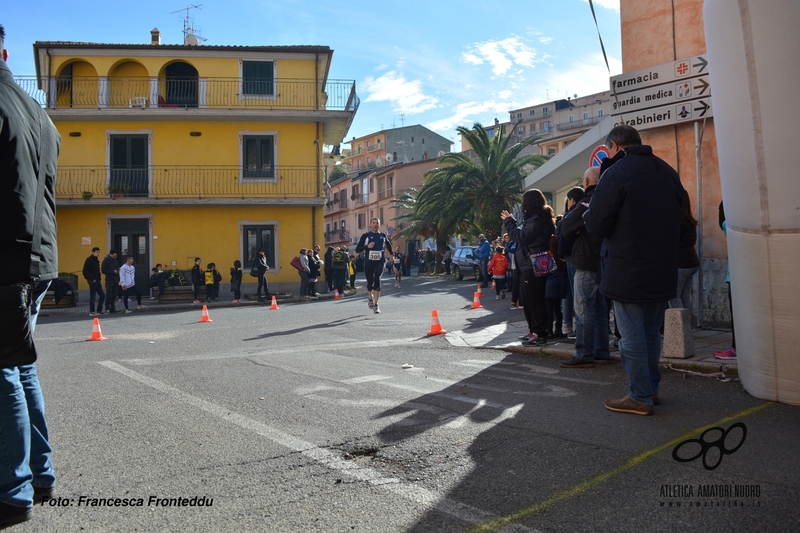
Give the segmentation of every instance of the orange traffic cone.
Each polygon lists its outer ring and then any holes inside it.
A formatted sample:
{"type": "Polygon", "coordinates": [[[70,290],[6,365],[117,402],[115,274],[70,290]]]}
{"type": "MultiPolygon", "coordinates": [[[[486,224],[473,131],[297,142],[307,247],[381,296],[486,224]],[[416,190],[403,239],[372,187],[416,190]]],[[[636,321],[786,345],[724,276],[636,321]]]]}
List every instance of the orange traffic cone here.
{"type": "Polygon", "coordinates": [[[212,321],[209,316],[207,305],[204,304],[203,306],[201,318],[199,322],[201,323],[206,322],[212,322],[212,321]]]}
{"type": "Polygon", "coordinates": [[[493,279],[493,280],[491,288],[492,290],[496,290],[496,282],[494,278],[493,279]]]}
{"type": "Polygon", "coordinates": [[[279,310],[279,308],[277,304],[276,296],[273,295],[271,305],[269,309],[272,310],[279,310]]]}
{"type": "Polygon", "coordinates": [[[483,296],[481,286],[481,284],[478,284],[476,293],[478,298],[482,298],[483,296]]]}
{"type": "Polygon", "coordinates": [[[441,327],[436,309],[433,309],[432,312],[431,326],[431,330],[426,334],[429,336],[448,333],[441,327]]]}
{"type": "Polygon", "coordinates": [[[99,320],[98,318],[94,318],[93,325],[93,330],[90,338],[87,339],[87,341],[98,341],[107,340],[107,338],[103,336],[101,332],[99,320]]]}
{"type": "Polygon", "coordinates": [[[338,289],[335,290],[335,295],[334,300],[341,300],[341,296],[340,295],[338,289]]]}
{"type": "Polygon", "coordinates": [[[480,297],[478,292],[477,292],[475,293],[474,294],[474,298],[472,306],[471,305],[470,309],[484,308],[483,307],[480,302],[480,297]]]}

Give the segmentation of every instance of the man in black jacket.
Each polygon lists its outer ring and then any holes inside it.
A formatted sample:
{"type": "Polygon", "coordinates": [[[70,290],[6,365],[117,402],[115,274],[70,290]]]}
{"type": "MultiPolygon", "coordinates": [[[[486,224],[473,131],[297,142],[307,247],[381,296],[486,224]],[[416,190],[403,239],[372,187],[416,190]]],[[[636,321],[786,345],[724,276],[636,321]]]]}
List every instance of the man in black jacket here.
{"type": "Polygon", "coordinates": [[[101,269],[102,273],[105,277],[106,295],[105,308],[108,313],[116,313],[116,303],[120,280],[119,271],[119,263],[117,259],[117,251],[112,249],[102,262],[101,269]]]}
{"type": "Polygon", "coordinates": [[[91,255],[85,260],[82,272],[89,285],[90,293],[90,297],[89,304],[90,308],[89,317],[97,316],[103,313],[103,307],[105,298],[105,294],[102,288],[100,263],[98,258],[100,254],[100,247],[93,247],[91,255]],[[97,308],[97,312],[95,312],[95,295],[98,295],[97,308]]]}
{"type": "Polygon", "coordinates": [[[661,352],[660,328],[663,323],[666,302],[676,295],[678,264],[678,253],[682,199],[685,192],[676,171],[661,159],[653,155],[652,148],[641,144],[641,138],[633,127],[622,125],[612,128],[605,141],[610,153],[601,167],[601,178],[583,219],[588,232],[602,238],[600,292],[613,301],[616,322],[621,335],[619,347],[623,364],[630,380],[629,393],[621,400],[609,400],[604,404],[608,410],[643,415],[653,415],[653,405],[657,405],[660,375],[658,366],[661,352]]]}
{"type": "Polygon", "coordinates": [[[599,292],[598,274],[600,259],[601,238],[586,231],[583,219],[583,215],[589,207],[600,176],[600,167],[591,167],[585,171],[583,178],[584,196],[564,218],[561,223],[562,236],[573,242],[571,250],[571,261],[575,269],[574,284],[574,312],[576,327],[576,350],[573,358],[561,362],[560,366],[566,368],[593,368],[596,362],[610,362],[607,316],[608,312],[605,298],[599,292]]]}
{"type": "MultiPolygon", "coordinates": [[[[3,260],[0,264],[0,278],[4,285],[27,284],[33,289],[30,307],[30,329],[34,331],[40,305],[49,284],[58,275],[55,206],[55,184],[60,137],[56,129],[42,108],[16,84],[6,64],[8,54],[4,46],[4,28],[0,26],[0,176],[0,211],[3,215],[3,230],[0,234],[0,248],[3,252],[3,260]]],[[[33,502],[52,495],[55,483],[48,429],[44,414],[44,403],[35,363],[7,367],[10,361],[0,359],[0,511],[0,529],[31,519],[33,502]]],[[[4,351],[12,347],[0,345],[4,351]]]]}

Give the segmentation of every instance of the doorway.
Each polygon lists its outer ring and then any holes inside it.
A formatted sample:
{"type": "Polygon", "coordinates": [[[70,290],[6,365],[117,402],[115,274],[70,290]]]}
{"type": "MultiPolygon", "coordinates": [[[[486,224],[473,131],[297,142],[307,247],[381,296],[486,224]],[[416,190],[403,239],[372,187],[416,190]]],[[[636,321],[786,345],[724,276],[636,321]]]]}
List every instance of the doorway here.
{"type": "Polygon", "coordinates": [[[134,218],[130,219],[111,219],[111,248],[117,251],[120,265],[124,264],[128,256],[134,256],[135,278],[137,289],[144,295],[148,294],[147,285],[151,260],[149,226],[150,218],[134,218]]]}

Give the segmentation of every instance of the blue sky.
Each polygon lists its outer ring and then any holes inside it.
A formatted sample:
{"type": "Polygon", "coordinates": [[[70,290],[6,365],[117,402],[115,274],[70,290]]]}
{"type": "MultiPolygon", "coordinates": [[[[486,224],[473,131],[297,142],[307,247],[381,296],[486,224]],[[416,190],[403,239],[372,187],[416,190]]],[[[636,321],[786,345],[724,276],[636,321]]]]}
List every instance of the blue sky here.
{"type": "MultiPolygon", "coordinates": [[[[340,3],[299,0],[201,0],[193,3],[202,7],[188,11],[192,21],[208,45],[327,45],[334,50],[330,79],[355,80],[362,104],[345,140],[401,125],[422,124],[458,144],[457,126],[508,120],[508,110],[573,95],[583,96],[608,89],[608,76],[588,0],[497,0],[491,1],[407,0],[400,2],[353,1],[340,3]]],[[[35,3],[6,2],[0,13],[0,22],[6,29],[10,68],[16,75],[34,74],[33,41],[83,41],[103,43],[149,43],[150,30],[158,26],[164,44],[180,44],[187,3],[174,0],[141,0],[125,3],[90,0],[59,1],[41,0],[35,3]]],[[[619,0],[593,0],[613,76],[621,72],[619,0]]]]}

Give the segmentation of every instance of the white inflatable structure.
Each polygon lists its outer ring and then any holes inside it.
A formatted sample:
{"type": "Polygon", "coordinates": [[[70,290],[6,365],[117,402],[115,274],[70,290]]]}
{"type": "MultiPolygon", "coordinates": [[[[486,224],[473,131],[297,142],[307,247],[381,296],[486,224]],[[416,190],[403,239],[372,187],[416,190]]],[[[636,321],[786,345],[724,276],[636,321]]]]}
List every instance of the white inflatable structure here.
{"type": "Polygon", "coordinates": [[[800,114],[795,109],[794,99],[800,83],[800,0],[705,0],[704,19],[723,200],[727,222],[727,237],[739,375],[746,391],[758,398],[800,405],[800,156],[800,114]]]}

